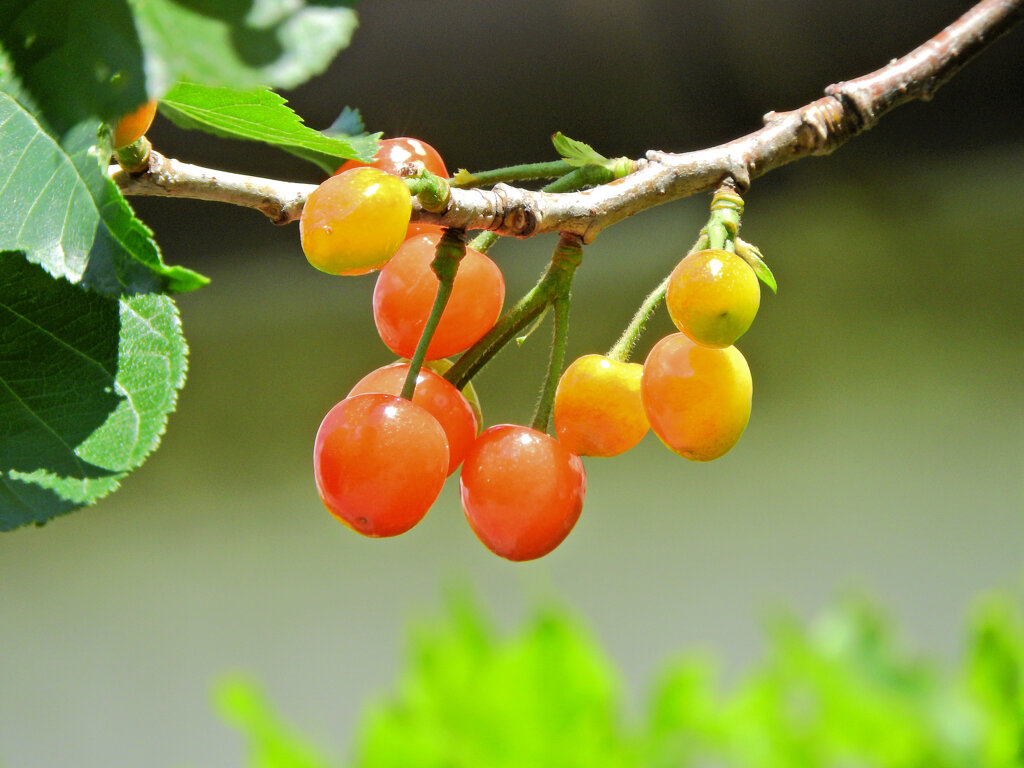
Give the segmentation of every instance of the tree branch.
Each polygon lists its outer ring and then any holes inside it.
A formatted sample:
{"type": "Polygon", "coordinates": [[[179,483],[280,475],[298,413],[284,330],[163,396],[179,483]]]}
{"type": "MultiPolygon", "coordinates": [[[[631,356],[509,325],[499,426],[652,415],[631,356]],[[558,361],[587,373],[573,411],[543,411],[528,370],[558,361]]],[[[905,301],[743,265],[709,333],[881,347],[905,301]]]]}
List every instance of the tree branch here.
{"type": "MultiPolygon", "coordinates": [[[[753,178],[805,156],[828,154],[850,138],[874,126],[882,115],[909,100],[929,100],[937,89],[980,52],[1024,17],[1024,0],[982,0],[951,25],[908,54],[863,77],[829,86],[824,97],[793,111],[766,114],[764,128],[720,146],[683,154],[650,151],[633,174],[611,183],[576,193],[545,193],[499,184],[491,190],[452,188],[450,206],[440,214],[424,211],[413,198],[413,219],[469,230],[485,229],[521,238],[548,232],[572,233],[589,242],[605,227],[648,208],[714,188],[729,180],[744,192],[753,178]]],[[[306,196],[315,187],[214,171],[181,163],[153,152],[147,170],[131,175],[112,165],[110,173],[125,194],[176,196],[228,202],[261,210],[277,224],[297,220],[306,196]]]]}
{"type": "Polygon", "coordinates": [[[285,224],[298,219],[307,196],[315,189],[315,185],[287,182],[214,170],[181,162],[151,150],[146,164],[140,172],[129,173],[116,164],[109,167],[108,173],[125,195],[180,197],[229,203],[259,210],[277,224],[285,224]]]}

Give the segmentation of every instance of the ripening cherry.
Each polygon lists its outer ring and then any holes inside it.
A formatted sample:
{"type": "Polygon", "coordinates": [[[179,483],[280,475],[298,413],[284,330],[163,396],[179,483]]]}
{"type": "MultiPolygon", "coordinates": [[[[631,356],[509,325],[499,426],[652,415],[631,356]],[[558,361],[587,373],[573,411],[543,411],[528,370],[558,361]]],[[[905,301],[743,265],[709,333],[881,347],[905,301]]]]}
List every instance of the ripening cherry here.
{"type": "Polygon", "coordinates": [[[339,520],[359,533],[371,537],[394,536],[407,531],[422,519],[441,491],[448,471],[448,446],[444,431],[433,415],[410,401],[390,394],[360,394],[341,401],[328,412],[318,430],[314,446],[314,474],[319,495],[327,509],[339,520]]]}
{"type": "Polygon", "coordinates": [[[307,197],[300,220],[300,235],[302,247],[309,262],[319,270],[335,275],[357,275],[380,269],[394,254],[404,239],[411,212],[411,195],[405,183],[396,177],[376,169],[364,167],[354,169],[327,179],[307,197]]]}
{"type": "Polygon", "coordinates": [[[708,461],[720,457],[733,447],[745,429],[751,412],[752,386],[750,370],[742,354],[734,347],[715,349],[698,345],[681,332],[662,338],[651,350],[645,362],[642,380],[642,399],[652,429],[671,450],[691,460],[708,461]]]}
{"type": "Polygon", "coordinates": [[[401,170],[411,163],[419,161],[431,173],[442,178],[448,178],[449,174],[440,155],[432,146],[418,139],[405,137],[390,138],[379,141],[379,148],[370,164],[355,160],[347,160],[335,174],[357,167],[374,167],[397,176],[402,175],[401,170]]]}
{"type": "Polygon", "coordinates": [[[113,139],[113,149],[119,149],[125,147],[135,142],[147,132],[153,122],[157,108],[157,100],[150,100],[132,112],[121,117],[114,128],[113,139]]]}
{"type": "Polygon", "coordinates": [[[603,355],[591,354],[577,359],[567,367],[560,379],[554,398],[553,415],[556,437],[569,451],[580,456],[611,457],[622,453],[636,445],[648,431],[649,423],[642,403],[641,388],[642,365],[614,360],[603,355]]]}
{"type": "Polygon", "coordinates": [[[461,499],[466,518],[477,537],[495,554],[513,561],[524,561],[538,558],[550,552],[564,540],[579,518],[585,497],[586,478],[582,461],[549,435],[527,427],[506,424],[492,427],[480,434],[465,460],[460,478],[461,499]]]}
{"type": "MultiPolygon", "coordinates": [[[[447,380],[433,371],[423,367],[418,374],[412,402],[421,407],[433,416],[443,428],[448,442],[449,454],[448,475],[452,474],[462,462],[476,437],[478,430],[478,421],[473,409],[465,396],[447,380]]],[[[409,368],[409,363],[398,362],[382,367],[366,375],[353,387],[348,396],[367,393],[401,394],[409,368]]]]}
{"type": "MultiPolygon", "coordinates": [[[[430,266],[440,239],[439,235],[420,235],[405,241],[377,278],[372,304],[375,323],[382,340],[397,355],[408,358],[412,357],[431,310],[439,283],[430,266]]],[[[505,286],[501,271],[491,259],[474,249],[466,248],[465,255],[460,263],[451,295],[427,351],[427,360],[451,356],[468,348],[490,330],[500,314],[503,303],[505,286]]]]}
{"type": "Polygon", "coordinates": [[[760,293],[758,280],[752,268],[736,254],[723,250],[709,249],[693,253],[682,259],[671,274],[666,296],[666,304],[670,315],[677,328],[697,343],[707,347],[722,348],[732,345],[751,325],[759,307],[760,293]]]}

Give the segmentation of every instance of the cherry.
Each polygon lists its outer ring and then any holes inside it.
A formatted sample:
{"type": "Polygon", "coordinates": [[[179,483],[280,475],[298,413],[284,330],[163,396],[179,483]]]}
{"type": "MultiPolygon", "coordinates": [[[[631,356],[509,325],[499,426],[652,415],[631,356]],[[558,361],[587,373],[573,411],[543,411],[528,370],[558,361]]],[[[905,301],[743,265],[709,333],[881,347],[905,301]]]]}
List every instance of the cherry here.
{"type": "Polygon", "coordinates": [[[495,554],[513,561],[524,561],[539,558],[556,548],[573,528],[581,513],[586,489],[586,476],[581,459],[545,433],[523,426],[505,424],[488,428],[477,438],[465,460],[460,478],[461,499],[466,518],[477,537],[495,554]]]}
{"type": "MultiPolygon", "coordinates": [[[[377,329],[384,343],[396,354],[411,359],[431,310],[439,283],[431,267],[440,235],[419,235],[405,241],[378,277],[373,295],[373,313],[377,329]]],[[[505,285],[501,270],[487,256],[468,247],[458,269],[452,292],[427,351],[427,360],[447,357],[467,349],[491,328],[500,314],[504,298],[505,285]]]]}
{"type": "Polygon", "coordinates": [[[396,177],[374,168],[360,167],[328,178],[307,197],[300,220],[300,238],[306,257],[314,267],[330,274],[357,275],[380,269],[394,254],[404,239],[411,212],[411,198],[406,184],[396,177]]]}
{"type": "MultiPolygon", "coordinates": [[[[449,382],[433,371],[423,368],[418,375],[412,402],[421,407],[433,416],[443,428],[448,442],[449,454],[448,475],[452,474],[462,462],[478,433],[478,421],[473,409],[465,396],[449,382]]],[[[380,368],[366,375],[353,387],[348,396],[366,393],[380,393],[400,395],[409,369],[409,363],[397,362],[380,368]]]]}
{"type": "Polygon", "coordinates": [[[671,274],[666,296],[666,304],[670,315],[677,328],[698,344],[709,347],[722,348],[730,346],[749,328],[759,307],[760,291],[757,277],[749,265],[736,254],[724,250],[708,249],[690,254],[680,261],[671,274]]]}
{"type": "Polygon", "coordinates": [[[440,155],[432,146],[418,139],[405,137],[380,140],[378,151],[370,163],[353,160],[346,161],[335,173],[341,173],[355,167],[373,167],[401,177],[403,168],[416,161],[421,162],[428,171],[442,178],[448,178],[449,174],[440,155]]]}
{"type": "Polygon", "coordinates": [[[113,139],[113,149],[120,149],[133,143],[143,136],[149,129],[155,117],[157,106],[157,100],[150,100],[135,110],[121,117],[114,128],[113,139]]]}
{"type": "Polygon", "coordinates": [[[641,392],[642,365],[618,361],[602,355],[592,354],[577,358],[563,373],[555,393],[553,415],[557,439],[570,451],[578,455],[608,457],[620,454],[637,444],[649,430],[649,423],[643,407],[641,392]]]}
{"type": "Polygon", "coordinates": [[[326,508],[343,523],[365,536],[384,537],[401,534],[419,522],[439,495],[447,475],[449,460],[447,442],[443,428],[426,410],[408,400],[390,394],[360,394],[341,401],[330,410],[319,427],[314,444],[313,464],[317,490],[326,508]]]}
{"type": "Polygon", "coordinates": [[[751,411],[752,389],[750,370],[742,354],[734,347],[714,349],[699,345],[680,332],[663,338],[652,348],[645,361],[642,379],[642,399],[652,429],[671,450],[691,460],[708,461],[720,457],[734,446],[747,425],[751,411]]]}

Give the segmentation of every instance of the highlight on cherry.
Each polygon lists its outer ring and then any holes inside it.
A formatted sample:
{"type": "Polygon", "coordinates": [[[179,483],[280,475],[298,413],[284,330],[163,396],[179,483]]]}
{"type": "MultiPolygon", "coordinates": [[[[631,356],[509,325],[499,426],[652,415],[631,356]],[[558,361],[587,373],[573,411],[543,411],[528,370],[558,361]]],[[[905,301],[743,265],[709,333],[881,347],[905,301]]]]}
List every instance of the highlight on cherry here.
{"type": "Polygon", "coordinates": [[[723,184],[712,198],[709,218],[692,247],[653,292],[643,299],[632,320],[607,352],[586,354],[565,365],[573,277],[583,260],[583,239],[564,231],[539,282],[502,315],[506,286],[500,267],[487,253],[502,238],[485,230],[469,241],[465,232],[448,228],[419,234],[410,220],[414,196],[420,210],[435,210],[451,186],[493,184],[514,173],[517,181],[554,179],[540,189],[551,192],[581,189],[630,170],[618,161],[609,161],[585,144],[555,134],[560,161],[472,174],[462,170],[451,179],[439,154],[413,139],[384,140],[372,164],[348,162],[309,196],[300,224],[303,249],[312,264],[326,273],[356,275],[378,269],[370,307],[384,352],[402,358],[368,373],[326,415],[313,442],[316,490],[327,509],[349,528],[368,537],[391,537],[417,526],[437,500],[446,478],[458,473],[460,503],[470,531],[492,553],[514,562],[534,560],[552,553],[566,540],[581,516],[588,483],[582,457],[607,458],[632,450],[651,430],[672,452],[698,463],[721,458],[735,446],[750,420],[753,388],[749,365],[733,343],[751,326],[760,302],[759,280],[775,291],[775,280],[757,248],[737,236],[744,203],[731,185],[723,184]],[[532,423],[486,425],[471,379],[512,340],[522,344],[548,315],[554,319],[547,369],[540,374],[537,404],[532,423]],[[630,360],[644,327],[663,301],[679,331],[655,342],[643,362],[630,360]]]}

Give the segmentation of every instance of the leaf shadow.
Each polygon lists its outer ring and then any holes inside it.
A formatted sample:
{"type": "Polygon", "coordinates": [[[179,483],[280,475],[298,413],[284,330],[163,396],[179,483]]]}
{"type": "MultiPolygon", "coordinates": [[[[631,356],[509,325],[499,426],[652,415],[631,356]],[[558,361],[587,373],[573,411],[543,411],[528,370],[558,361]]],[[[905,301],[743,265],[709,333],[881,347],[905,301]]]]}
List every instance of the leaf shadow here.
{"type": "Polygon", "coordinates": [[[42,470],[65,478],[90,479],[112,476],[119,471],[93,465],[79,457],[74,451],[97,430],[124,399],[115,390],[119,350],[120,316],[118,299],[82,289],[63,279],[56,279],[17,252],[0,252],[0,436],[0,470],[14,470],[27,473],[42,470]]]}

